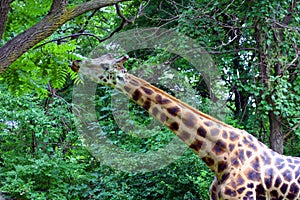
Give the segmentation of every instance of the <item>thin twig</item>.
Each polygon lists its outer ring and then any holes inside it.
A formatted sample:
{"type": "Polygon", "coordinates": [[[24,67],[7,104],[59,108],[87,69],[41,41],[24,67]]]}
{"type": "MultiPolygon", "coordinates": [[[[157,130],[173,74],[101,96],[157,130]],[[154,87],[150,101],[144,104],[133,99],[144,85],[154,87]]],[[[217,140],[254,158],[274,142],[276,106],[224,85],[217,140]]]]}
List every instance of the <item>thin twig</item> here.
{"type": "Polygon", "coordinates": [[[94,10],[92,14],[88,16],[86,22],[85,23],[79,32],[79,33],[83,33],[87,26],[88,26],[90,19],[101,9],[99,8],[98,8],[94,10]]]}
{"type": "Polygon", "coordinates": [[[224,54],[237,52],[244,51],[257,51],[257,48],[252,47],[250,48],[244,48],[229,50],[223,52],[219,51],[207,51],[207,53],[212,54],[224,54]]]}
{"type": "Polygon", "coordinates": [[[134,19],[132,20],[128,20],[121,12],[120,8],[118,4],[116,4],[115,3],[116,11],[118,15],[122,20],[122,21],[119,26],[114,29],[108,36],[104,38],[99,40],[99,42],[102,42],[110,38],[116,33],[122,30],[124,27],[125,26],[128,24],[129,24],[133,23],[134,19]]]}
{"type": "MultiPolygon", "coordinates": [[[[70,38],[76,38],[80,36],[89,36],[93,37],[97,39],[99,43],[103,42],[108,39],[110,38],[116,33],[122,30],[125,25],[133,23],[134,19],[132,20],[127,19],[121,12],[121,10],[118,4],[115,4],[117,14],[122,20],[122,21],[118,27],[110,33],[107,37],[101,38],[91,33],[88,33],[80,32],[84,30],[82,30],[78,33],[77,33],[59,38],[60,39],[54,39],[46,42],[35,47],[34,49],[40,48],[40,47],[45,45],[49,43],[55,42],[59,42],[65,39],[70,38]]],[[[99,10],[97,9],[88,17],[90,18],[99,10]]],[[[86,23],[84,27],[88,24],[86,23]]]]}
{"type": "Polygon", "coordinates": [[[286,67],[284,70],[286,70],[296,62],[299,56],[300,52],[299,51],[296,42],[295,44],[294,42],[293,47],[295,51],[296,56],[295,57],[286,67]]]}
{"type": "Polygon", "coordinates": [[[295,130],[300,126],[300,123],[297,124],[293,127],[285,134],[284,135],[284,140],[286,138],[295,130]]]}
{"type": "Polygon", "coordinates": [[[94,37],[95,38],[100,42],[101,42],[104,40],[99,37],[93,34],[89,33],[77,33],[75,34],[74,34],[66,36],[56,39],[51,40],[39,45],[33,48],[35,49],[40,48],[40,47],[45,45],[49,43],[55,42],[59,42],[65,39],[70,38],[76,38],[83,35],[88,36],[94,37]]]}

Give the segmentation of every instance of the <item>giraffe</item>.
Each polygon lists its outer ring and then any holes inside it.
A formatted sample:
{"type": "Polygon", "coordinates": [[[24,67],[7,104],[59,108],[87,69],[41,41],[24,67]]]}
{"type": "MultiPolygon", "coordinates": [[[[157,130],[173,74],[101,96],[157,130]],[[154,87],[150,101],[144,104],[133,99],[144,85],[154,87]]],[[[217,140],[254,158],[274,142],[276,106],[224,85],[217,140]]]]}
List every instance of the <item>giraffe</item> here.
{"type": "Polygon", "coordinates": [[[81,61],[74,61],[71,68],[76,72],[80,71],[85,74],[98,83],[114,87],[121,91],[146,110],[160,122],[167,127],[173,132],[200,157],[215,175],[214,180],[210,188],[210,200],[257,200],[268,199],[273,200],[286,199],[291,200],[296,199],[300,199],[300,158],[281,155],[275,152],[259,141],[255,137],[243,130],[238,129],[224,123],[206,114],[199,111],[147,82],[128,73],[122,64],[129,58],[127,56],[117,59],[113,58],[112,54],[106,54],[98,58],[81,61]]]}

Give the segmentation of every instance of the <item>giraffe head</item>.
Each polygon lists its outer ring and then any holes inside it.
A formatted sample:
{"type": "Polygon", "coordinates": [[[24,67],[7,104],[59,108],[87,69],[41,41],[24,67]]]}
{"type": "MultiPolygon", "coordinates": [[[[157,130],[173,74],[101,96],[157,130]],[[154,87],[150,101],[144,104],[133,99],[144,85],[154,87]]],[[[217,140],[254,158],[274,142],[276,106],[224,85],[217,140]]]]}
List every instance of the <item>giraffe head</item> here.
{"type": "Polygon", "coordinates": [[[73,61],[72,65],[71,66],[72,70],[76,72],[80,72],[87,76],[91,79],[96,82],[105,85],[112,86],[114,87],[117,83],[118,82],[122,82],[125,74],[126,74],[126,70],[123,66],[124,62],[130,58],[127,56],[122,57],[118,59],[112,58],[114,57],[110,54],[105,54],[98,58],[94,59],[87,60],[81,61],[73,61]]]}

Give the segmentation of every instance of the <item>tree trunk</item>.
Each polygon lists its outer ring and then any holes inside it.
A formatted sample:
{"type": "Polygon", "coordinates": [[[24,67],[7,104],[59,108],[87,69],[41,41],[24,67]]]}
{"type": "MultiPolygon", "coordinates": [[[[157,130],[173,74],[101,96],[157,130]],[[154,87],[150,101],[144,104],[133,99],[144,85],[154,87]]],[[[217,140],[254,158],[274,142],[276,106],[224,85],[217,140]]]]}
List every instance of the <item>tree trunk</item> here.
{"type": "Polygon", "coordinates": [[[260,80],[262,84],[262,90],[260,91],[261,97],[265,96],[265,99],[261,99],[260,101],[266,101],[268,105],[269,106],[273,109],[268,111],[268,117],[270,125],[269,127],[270,133],[269,139],[270,143],[272,149],[277,152],[282,154],[283,152],[283,145],[284,137],[283,137],[281,121],[280,116],[275,115],[274,111],[274,102],[271,97],[272,95],[276,90],[275,88],[276,86],[270,82],[271,71],[270,66],[270,65],[267,60],[270,55],[265,54],[265,52],[267,52],[270,47],[268,45],[264,48],[262,44],[263,44],[264,40],[266,40],[266,34],[260,29],[261,25],[257,23],[256,28],[256,40],[258,52],[259,61],[260,75],[260,80]]]}
{"type": "Polygon", "coordinates": [[[0,41],[1,41],[3,33],[4,33],[6,22],[7,17],[10,6],[11,0],[1,0],[0,3],[0,41]]]}
{"type": "Polygon", "coordinates": [[[271,148],[277,152],[283,155],[284,134],[283,136],[281,117],[276,115],[275,115],[273,111],[269,111],[270,132],[270,140],[271,148]]]}

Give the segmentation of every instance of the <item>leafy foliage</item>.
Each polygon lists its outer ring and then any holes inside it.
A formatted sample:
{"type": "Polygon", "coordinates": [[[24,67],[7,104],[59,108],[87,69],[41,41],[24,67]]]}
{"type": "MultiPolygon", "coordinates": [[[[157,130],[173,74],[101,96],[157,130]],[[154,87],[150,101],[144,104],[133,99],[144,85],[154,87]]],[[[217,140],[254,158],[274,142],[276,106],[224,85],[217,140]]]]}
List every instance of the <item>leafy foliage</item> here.
{"type": "Polygon", "coordinates": [[[48,97],[48,92],[45,86],[49,82],[54,89],[58,89],[63,87],[69,75],[76,83],[80,83],[80,79],[78,78],[77,74],[73,72],[69,66],[70,64],[70,60],[75,60],[79,58],[71,51],[75,51],[76,46],[74,42],[69,43],[61,44],[59,45],[51,43],[46,45],[40,50],[34,50],[25,54],[20,58],[7,70],[2,75],[2,81],[8,85],[10,90],[19,95],[25,94],[30,92],[35,91],[37,95],[43,98],[48,97]]]}
{"type": "MultiPolygon", "coordinates": [[[[244,2],[240,1],[228,2],[209,2],[189,1],[191,5],[182,9],[183,15],[179,15],[177,30],[195,39],[208,50],[222,73],[222,78],[228,89],[228,100],[227,105],[230,110],[228,118],[228,123],[245,129],[256,136],[262,141],[269,145],[272,141],[270,136],[276,132],[282,132],[285,138],[291,137],[295,139],[299,142],[299,115],[300,111],[296,105],[300,103],[298,99],[300,95],[299,90],[294,90],[294,86],[299,84],[294,75],[299,74],[299,52],[295,46],[300,35],[297,29],[299,17],[297,13],[299,6],[294,7],[295,14],[286,26],[280,25],[287,15],[287,11],[292,6],[291,2],[244,2]],[[270,116],[277,116],[279,130],[272,130],[275,120],[270,118],[270,116]],[[263,61],[263,66],[259,65],[263,61]],[[292,131],[295,135],[291,136],[292,131]]],[[[289,154],[291,151],[286,147],[285,152],[289,154]]]]}
{"type": "MultiPolygon", "coordinates": [[[[118,199],[136,199],[155,198],[176,199],[207,198],[207,193],[212,177],[206,173],[206,166],[189,150],[181,159],[167,167],[160,170],[147,173],[128,173],[116,171],[102,165],[92,157],[83,144],[74,126],[72,113],[70,111],[70,105],[61,99],[53,99],[52,103],[46,106],[36,97],[27,95],[18,98],[12,96],[8,93],[1,92],[1,129],[0,140],[1,144],[0,169],[0,191],[6,195],[20,199],[118,199]],[[148,186],[146,192],[144,186],[148,186]],[[194,183],[198,187],[193,187],[194,183]]],[[[139,147],[147,145],[151,148],[157,148],[162,142],[155,137],[148,141],[127,141],[110,135],[112,140],[118,140],[127,149],[135,143],[136,150],[131,147],[131,151],[139,150],[139,147]]],[[[107,126],[106,131],[111,133],[117,128],[108,118],[100,122],[107,126]]],[[[163,132],[157,136],[163,137],[163,132]]]]}
{"type": "MultiPolygon", "coordinates": [[[[200,159],[189,150],[175,162],[161,169],[150,172],[132,173],[118,171],[108,166],[103,165],[103,160],[95,158],[88,150],[76,128],[71,108],[72,84],[82,84],[81,79],[69,68],[70,62],[84,57],[99,44],[99,40],[108,37],[112,30],[118,27],[122,19],[116,13],[116,8],[112,6],[82,15],[60,27],[54,34],[19,58],[0,78],[0,193],[11,199],[186,199],[208,199],[208,190],[213,178],[212,174],[200,159]],[[79,35],[86,32],[91,35],[79,35]]],[[[193,39],[209,52],[218,67],[222,79],[219,93],[213,93],[202,77],[203,72],[198,72],[192,65],[182,58],[163,50],[143,49],[128,53],[133,58],[126,63],[126,68],[139,77],[146,79],[150,77],[150,82],[173,95],[181,98],[178,91],[185,90],[184,100],[207,113],[212,113],[211,104],[213,98],[226,98],[227,102],[219,107],[227,112],[226,122],[238,128],[245,129],[265,143],[270,144],[270,112],[280,117],[283,131],[285,135],[285,154],[299,156],[300,143],[299,120],[300,87],[299,66],[297,47],[299,39],[299,4],[295,8],[292,19],[288,25],[276,27],[276,22],[280,22],[288,12],[291,1],[227,1],[221,2],[192,0],[188,1],[166,0],[141,2],[136,0],[120,4],[121,12],[130,19],[135,18],[135,22],[125,27],[127,29],[156,26],[172,29],[193,39]],[[147,67],[158,63],[169,63],[168,68],[176,71],[176,75],[165,73],[158,82],[155,75],[162,69],[147,67]],[[268,72],[267,88],[262,81],[260,64],[262,57],[268,72]],[[280,66],[283,73],[277,74],[275,66],[280,66]],[[279,34],[279,30],[283,30],[281,41],[277,41],[279,34]],[[176,87],[170,89],[171,76],[176,87]]],[[[128,133],[120,128],[113,116],[112,90],[106,87],[99,86],[94,100],[100,127],[111,142],[119,148],[130,152],[143,153],[164,147],[175,136],[165,128],[156,128],[145,131],[132,130],[128,133]],[[139,138],[140,134],[146,134],[149,138],[139,138]]],[[[40,20],[50,8],[50,2],[37,0],[29,1],[16,0],[12,2],[5,33],[1,45],[40,20]]],[[[129,101],[129,112],[123,126],[137,124],[145,130],[152,120],[145,111],[129,101]]],[[[82,1],[77,0],[71,2],[71,7],[82,1]]]]}
{"type": "Polygon", "coordinates": [[[26,1],[18,0],[14,0],[16,1],[12,1],[10,9],[12,10],[9,12],[7,22],[6,29],[4,37],[3,36],[4,41],[7,41],[14,37],[28,28],[39,21],[41,17],[45,15],[48,11],[50,9],[50,5],[49,2],[40,0],[26,1]]]}
{"type": "Polygon", "coordinates": [[[1,144],[1,153],[0,164],[1,162],[0,176],[1,182],[0,187],[2,192],[19,199],[65,199],[73,198],[79,195],[88,195],[83,192],[85,188],[80,185],[88,185],[88,175],[85,170],[89,163],[82,162],[89,158],[89,154],[84,148],[75,129],[70,111],[70,105],[59,99],[55,99],[46,109],[41,101],[36,97],[27,95],[20,98],[13,97],[6,93],[1,92],[1,132],[0,136],[1,144]]]}

